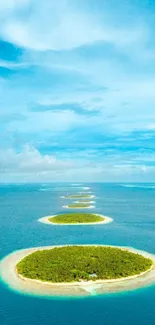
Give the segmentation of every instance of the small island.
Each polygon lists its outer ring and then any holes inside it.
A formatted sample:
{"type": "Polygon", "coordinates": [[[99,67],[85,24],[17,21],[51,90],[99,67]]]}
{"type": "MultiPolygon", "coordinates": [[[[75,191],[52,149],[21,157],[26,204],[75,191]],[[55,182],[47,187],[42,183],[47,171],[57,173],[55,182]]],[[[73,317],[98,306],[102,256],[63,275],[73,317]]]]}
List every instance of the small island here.
{"type": "Polygon", "coordinates": [[[85,208],[83,209],[87,208],[90,209],[88,208],[92,208],[96,207],[94,206],[89,203],[84,203],[80,202],[82,203],[75,203],[64,206],[65,208],[76,209],[82,209],[85,208]]]}
{"type": "Polygon", "coordinates": [[[82,213],[78,212],[80,213],[67,213],[53,216],[49,216],[41,218],[38,221],[43,223],[57,225],[91,225],[96,224],[94,225],[101,224],[105,224],[109,223],[113,221],[113,219],[109,217],[91,213],[82,213]]]}
{"type": "Polygon", "coordinates": [[[74,194],[70,195],[66,195],[61,198],[72,199],[88,199],[96,197],[94,195],[86,194],[74,194]]]}
{"type": "Polygon", "coordinates": [[[95,214],[89,213],[69,213],[67,214],[62,214],[55,216],[51,218],[49,218],[49,221],[60,224],[77,224],[88,223],[92,223],[103,222],[104,221],[104,217],[95,214]]]}
{"type": "Polygon", "coordinates": [[[155,255],[129,247],[125,247],[101,245],[68,245],[66,246],[51,246],[30,248],[16,251],[5,257],[0,263],[0,272],[1,280],[6,283],[8,287],[21,293],[39,296],[81,296],[94,295],[117,292],[120,291],[131,290],[153,284],[155,283],[155,255]]]}

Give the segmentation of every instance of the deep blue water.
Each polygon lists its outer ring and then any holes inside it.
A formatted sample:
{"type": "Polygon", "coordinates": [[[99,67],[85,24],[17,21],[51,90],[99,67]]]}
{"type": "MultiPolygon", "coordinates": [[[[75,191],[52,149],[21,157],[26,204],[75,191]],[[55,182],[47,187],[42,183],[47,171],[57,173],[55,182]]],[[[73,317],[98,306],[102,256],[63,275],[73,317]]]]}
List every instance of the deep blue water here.
{"type": "MultiPolygon", "coordinates": [[[[84,184],[84,186],[90,186],[92,190],[97,197],[96,202],[96,208],[93,212],[105,214],[114,218],[114,222],[110,224],[97,226],[67,226],[63,227],[55,226],[51,227],[37,222],[37,218],[50,214],[60,213],[65,211],[61,208],[65,200],[59,198],[65,193],[71,193],[65,184],[55,184],[46,186],[36,185],[10,185],[0,186],[0,259],[15,250],[29,247],[46,245],[84,243],[91,244],[93,243],[119,245],[127,245],[153,253],[155,253],[155,185],[143,184],[132,187],[125,187],[120,184],[84,184]]],[[[155,325],[155,286],[119,294],[114,294],[97,297],[84,298],[80,299],[63,299],[59,298],[45,299],[23,295],[10,290],[2,283],[0,283],[0,325],[54,325],[97,325],[101,324],[108,325],[135,325],[139,324],[144,325],[155,325]]],[[[80,189],[74,189],[75,192],[80,189]]]]}

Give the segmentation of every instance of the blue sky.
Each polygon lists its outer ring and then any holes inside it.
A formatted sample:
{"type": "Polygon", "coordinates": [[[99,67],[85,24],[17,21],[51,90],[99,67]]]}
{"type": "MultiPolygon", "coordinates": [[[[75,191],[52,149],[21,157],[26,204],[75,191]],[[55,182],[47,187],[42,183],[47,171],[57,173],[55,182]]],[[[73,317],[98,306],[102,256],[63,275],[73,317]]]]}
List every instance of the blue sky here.
{"type": "Polygon", "coordinates": [[[155,181],[155,28],[155,2],[147,0],[106,1],[102,0],[63,0],[59,1],[51,0],[6,0],[0,2],[0,178],[2,182],[94,181],[117,182],[146,182],[155,181]]]}

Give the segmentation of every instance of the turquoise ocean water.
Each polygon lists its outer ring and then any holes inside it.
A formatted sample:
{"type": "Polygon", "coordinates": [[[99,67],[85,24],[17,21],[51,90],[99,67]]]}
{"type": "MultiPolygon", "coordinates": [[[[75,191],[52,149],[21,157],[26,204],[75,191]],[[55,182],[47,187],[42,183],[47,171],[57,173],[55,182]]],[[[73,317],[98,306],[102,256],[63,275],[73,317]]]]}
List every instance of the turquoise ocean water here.
{"type": "MultiPolygon", "coordinates": [[[[83,184],[83,186],[89,186],[96,196],[96,208],[91,211],[94,212],[104,214],[113,218],[114,222],[106,225],[78,226],[67,226],[63,227],[55,226],[50,226],[37,222],[38,218],[51,214],[66,212],[61,206],[67,202],[59,197],[65,194],[79,191],[81,189],[76,188],[70,189],[70,186],[66,184],[22,185],[8,185],[0,186],[0,259],[15,250],[36,246],[66,244],[105,244],[131,246],[147,251],[151,253],[155,253],[155,184],[83,184]]],[[[144,325],[155,325],[155,286],[145,288],[123,293],[78,299],[72,298],[56,298],[46,299],[28,296],[12,291],[1,281],[0,284],[0,325],[88,325],[97,325],[101,324],[108,325],[135,325],[139,324],[144,325]]]]}

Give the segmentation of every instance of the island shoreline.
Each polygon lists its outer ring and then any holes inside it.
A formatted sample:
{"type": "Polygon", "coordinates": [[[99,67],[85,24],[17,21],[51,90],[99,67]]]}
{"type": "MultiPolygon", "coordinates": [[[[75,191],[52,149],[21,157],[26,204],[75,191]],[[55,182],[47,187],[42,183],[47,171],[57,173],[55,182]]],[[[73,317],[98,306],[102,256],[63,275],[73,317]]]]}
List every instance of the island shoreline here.
{"type": "Polygon", "coordinates": [[[46,216],[39,219],[37,220],[40,222],[46,224],[62,226],[69,226],[69,225],[73,226],[90,225],[107,224],[112,222],[114,220],[110,217],[98,214],[94,214],[97,216],[99,216],[103,218],[103,221],[83,223],[58,223],[50,221],[49,222],[49,218],[53,218],[57,216],[58,215],[46,216]]]}
{"type": "Polygon", "coordinates": [[[25,249],[14,252],[4,258],[0,263],[0,271],[1,279],[11,288],[17,291],[24,293],[45,296],[81,296],[86,295],[112,293],[120,291],[132,290],[149,285],[155,283],[155,255],[130,247],[117,246],[107,245],[91,245],[70,245],[48,246],[44,246],[25,249]],[[17,273],[16,265],[26,256],[36,251],[41,250],[52,249],[56,247],[64,247],[66,246],[102,246],[118,248],[130,251],[151,259],[153,263],[151,268],[139,274],[123,278],[106,280],[86,281],[66,283],[52,283],[50,282],[26,278],[21,275],[17,273]]]}
{"type": "Polygon", "coordinates": [[[87,195],[86,193],[80,196],[78,195],[76,196],[77,195],[74,196],[70,195],[66,196],[62,196],[59,198],[68,199],[76,200],[83,199],[89,199],[97,197],[94,195],[88,195],[90,194],[87,195]]]}
{"type": "MultiPolygon", "coordinates": [[[[79,207],[71,207],[68,205],[64,205],[63,208],[70,209],[83,209],[81,210],[86,209],[94,209],[95,207],[95,205],[90,205],[86,207],[81,207],[83,206],[79,207]]],[[[82,203],[83,205],[83,202],[82,203]]]]}

